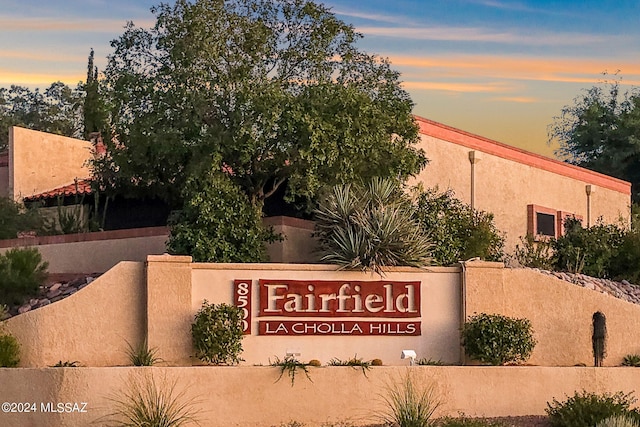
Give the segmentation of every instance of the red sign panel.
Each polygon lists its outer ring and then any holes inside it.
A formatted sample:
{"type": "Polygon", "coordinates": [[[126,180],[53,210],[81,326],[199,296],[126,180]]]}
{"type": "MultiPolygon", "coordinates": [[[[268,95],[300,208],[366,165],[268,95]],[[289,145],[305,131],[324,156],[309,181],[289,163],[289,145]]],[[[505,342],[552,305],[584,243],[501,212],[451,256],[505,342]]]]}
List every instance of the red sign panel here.
{"type": "Polygon", "coordinates": [[[234,304],[242,310],[242,317],[243,331],[245,335],[251,334],[251,288],[252,280],[234,280],[234,304]]]}
{"type": "Polygon", "coordinates": [[[329,320],[325,321],[307,320],[302,320],[298,321],[259,321],[259,335],[374,335],[397,336],[417,336],[421,335],[421,325],[420,321],[405,322],[381,321],[341,321],[329,320]]]}
{"type": "Polygon", "coordinates": [[[287,280],[271,280],[261,279],[259,283],[260,289],[260,316],[309,317],[364,317],[409,318],[420,317],[420,282],[388,281],[309,281],[287,280]]]}

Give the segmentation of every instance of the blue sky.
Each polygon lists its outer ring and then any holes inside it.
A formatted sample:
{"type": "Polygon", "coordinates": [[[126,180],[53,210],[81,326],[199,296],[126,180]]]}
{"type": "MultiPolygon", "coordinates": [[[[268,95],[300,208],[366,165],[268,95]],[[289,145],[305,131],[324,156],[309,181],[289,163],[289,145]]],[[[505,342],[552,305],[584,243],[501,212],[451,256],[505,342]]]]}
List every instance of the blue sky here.
{"type": "MultiPolygon", "coordinates": [[[[554,148],[547,145],[547,127],[565,104],[571,104],[574,97],[603,79],[603,72],[620,75],[624,84],[640,86],[640,2],[624,0],[612,1],[589,1],[425,0],[326,0],[326,4],[343,20],[354,25],[365,37],[359,42],[363,49],[389,58],[395,68],[401,71],[405,87],[410,92],[415,103],[414,113],[452,126],[515,146],[551,156],[554,148]]],[[[45,87],[57,79],[73,86],[85,77],[87,56],[90,48],[94,48],[98,67],[103,67],[111,50],[109,42],[120,35],[127,20],[145,28],[154,24],[154,18],[148,9],[158,1],[144,0],[0,0],[0,87],[15,84],[45,87]]]]}

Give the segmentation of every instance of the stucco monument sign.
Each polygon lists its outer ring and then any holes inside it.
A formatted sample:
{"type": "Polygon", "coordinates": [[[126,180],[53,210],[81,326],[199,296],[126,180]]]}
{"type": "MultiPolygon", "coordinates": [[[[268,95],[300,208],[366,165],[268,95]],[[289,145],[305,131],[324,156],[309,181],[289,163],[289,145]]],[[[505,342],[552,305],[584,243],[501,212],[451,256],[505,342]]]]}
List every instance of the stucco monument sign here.
{"type": "MultiPolygon", "coordinates": [[[[258,335],[367,335],[412,336],[421,335],[421,291],[420,281],[319,281],[297,280],[275,280],[259,279],[258,283],[259,291],[258,335]]],[[[235,304],[243,310],[245,333],[251,333],[251,298],[252,280],[234,280],[235,304]]]]}

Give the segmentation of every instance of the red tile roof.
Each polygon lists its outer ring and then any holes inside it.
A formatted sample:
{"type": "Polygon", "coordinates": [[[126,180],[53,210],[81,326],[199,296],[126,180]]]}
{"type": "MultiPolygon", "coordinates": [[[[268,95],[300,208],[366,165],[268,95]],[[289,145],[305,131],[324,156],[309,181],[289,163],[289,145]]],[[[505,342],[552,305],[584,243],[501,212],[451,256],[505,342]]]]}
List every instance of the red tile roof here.
{"type": "Polygon", "coordinates": [[[32,195],[24,198],[24,201],[33,201],[53,198],[61,196],[70,196],[79,195],[79,196],[92,193],[91,182],[92,181],[84,179],[86,180],[78,180],[75,182],[49,191],[38,194],[32,195]]]}

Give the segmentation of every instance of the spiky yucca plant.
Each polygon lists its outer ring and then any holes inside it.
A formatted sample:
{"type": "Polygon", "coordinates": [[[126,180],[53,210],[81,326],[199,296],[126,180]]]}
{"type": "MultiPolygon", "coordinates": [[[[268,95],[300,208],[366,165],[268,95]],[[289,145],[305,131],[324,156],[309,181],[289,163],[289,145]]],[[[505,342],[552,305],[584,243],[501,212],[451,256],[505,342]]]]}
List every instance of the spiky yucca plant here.
{"type": "Polygon", "coordinates": [[[383,274],[385,268],[392,266],[412,266],[421,267],[430,264],[431,243],[428,237],[412,217],[411,201],[396,181],[389,179],[376,178],[365,184],[336,186],[324,199],[315,213],[316,228],[320,243],[321,261],[338,264],[345,268],[368,270],[383,274]]]}

